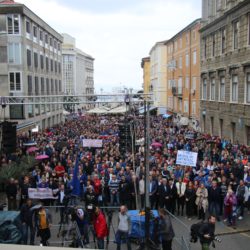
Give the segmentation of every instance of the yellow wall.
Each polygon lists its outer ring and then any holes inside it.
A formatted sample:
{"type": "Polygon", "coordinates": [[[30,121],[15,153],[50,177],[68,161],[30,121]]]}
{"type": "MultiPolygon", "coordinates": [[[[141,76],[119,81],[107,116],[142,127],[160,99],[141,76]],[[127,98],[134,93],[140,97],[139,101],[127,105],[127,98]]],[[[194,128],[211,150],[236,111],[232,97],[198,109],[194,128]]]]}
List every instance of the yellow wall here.
{"type": "Polygon", "coordinates": [[[177,113],[181,114],[184,116],[198,120],[199,120],[199,108],[200,90],[199,86],[200,80],[199,76],[200,74],[200,34],[199,36],[200,21],[197,21],[192,25],[179,34],[175,36],[166,43],[167,49],[167,63],[168,67],[167,74],[167,102],[168,110],[177,113]],[[181,93],[173,96],[172,87],[176,87],[177,94],[179,92],[181,93]],[[194,57],[197,59],[195,64],[194,57]],[[188,64],[185,63],[187,59],[188,64]],[[196,50],[196,57],[195,55],[196,50]]]}

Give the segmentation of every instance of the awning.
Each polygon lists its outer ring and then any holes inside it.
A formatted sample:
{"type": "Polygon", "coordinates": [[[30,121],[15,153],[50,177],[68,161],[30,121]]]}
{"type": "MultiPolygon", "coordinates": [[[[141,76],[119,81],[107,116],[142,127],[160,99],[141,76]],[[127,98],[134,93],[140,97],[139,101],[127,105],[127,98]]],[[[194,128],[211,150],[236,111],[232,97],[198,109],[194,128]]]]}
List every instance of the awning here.
{"type": "Polygon", "coordinates": [[[17,128],[17,133],[21,134],[20,133],[28,131],[36,127],[36,122],[32,121],[28,122],[23,122],[19,124],[17,124],[16,130],[17,128]]]}
{"type": "Polygon", "coordinates": [[[168,119],[169,118],[173,116],[170,114],[164,114],[162,116],[164,119],[168,119]]]}
{"type": "Polygon", "coordinates": [[[126,106],[120,106],[116,107],[108,111],[108,113],[113,114],[125,113],[127,110],[126,106]]]}
{"type": "MultiPolygon", "coordinates": [[[[144,112],[144,106],[140,108],[139,109],[139,114],[143,114],[144,112]]],[[[151,111],[157,109],[157,107],[151,106],[150,105],[149,111],[151,111]]]]}

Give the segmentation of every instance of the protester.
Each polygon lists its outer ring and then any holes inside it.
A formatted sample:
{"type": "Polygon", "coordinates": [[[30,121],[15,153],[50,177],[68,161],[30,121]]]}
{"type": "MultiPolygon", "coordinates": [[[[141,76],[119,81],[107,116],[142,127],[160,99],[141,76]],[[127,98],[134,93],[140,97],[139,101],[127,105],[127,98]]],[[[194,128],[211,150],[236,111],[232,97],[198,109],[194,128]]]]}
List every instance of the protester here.
{"type": "Polygon", "coordinates": [[[202,248],[202,250],[209,250],[209,247],[212,242],[213,242],[214,238],[215,230],[216,216],[210,215],[207,223],[203,223],[200,228],[199,231],[200,241],[202,248]]]}
{"type": "Polygon", "coordinates": [[[204,183],[201,182],[199,187],[196,192],[196,202],[195,202],[197,206],[198,210],[198,219],[202,219],[204,222],[206,213],[208,206],[208,192],[206,188],[205,187],[204,183]]]}
{"type": "Polygon", "coordinates": [[[164,208],[161,208],[159,211],[160,220],[159,223],[159,233],[162,243],[162,249],[165,250],[172,250],[172,241],[175,236],[175,235],[170,217],[167,212],[164,208]]]}
{"type": "Polygon", "coordinates": [[[121,206],[120,209],[120,211],[118,215],[118,226],[115,237],[116,239],[117,246],[117,250],[120,250],[122,241],[126,241],[127,247],[128,250],[131,250],[131,245],[129,237],[129,233],[131,229],[131,223],[130,216],[128,215],[126,206],[121,206]]]}
{"type": "Polygon", "coordinates": [[[8,209],[9,211],[14,210],[18,209],[17,208],[17,199],[16,201],[17,193],[17,186],[15,182],[14,178],[10,178],[9,184],[6,187],[6,193],[8,201],[8,209]]]}
{"type": "Polygon", "coordinates": [[[97,208],[96,206],[93,219],[93,224],[97,240],[98,248],[99,249],[104,249],[104,239],[108,234],[107,224],[106,221],[105,217],[103,213],[98,206],[97,208]]]}

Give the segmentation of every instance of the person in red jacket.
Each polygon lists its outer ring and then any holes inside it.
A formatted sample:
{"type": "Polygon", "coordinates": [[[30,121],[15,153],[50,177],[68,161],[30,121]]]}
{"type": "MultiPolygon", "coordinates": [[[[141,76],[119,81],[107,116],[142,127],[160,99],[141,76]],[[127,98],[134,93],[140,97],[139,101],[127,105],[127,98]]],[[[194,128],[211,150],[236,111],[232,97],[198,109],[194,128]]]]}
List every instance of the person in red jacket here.
{"type": "Polygon", "coordinates": [[[98,177],[98,175],[94,175],[93,179],[93,183],[94,191],[98,198],[98,201],[99,207],[102,203],[102,186],[101,181],[98,177]]]}
{"type": "Polygon", "coordinates": [[[99,207],[96,207],[94,216],[93,220],[93,224],[96,235],[98,247],[98,249],[104,249],[104,238],[108,235],[108,231],[106,219],[104,215],[100,209],[99,207]]]}

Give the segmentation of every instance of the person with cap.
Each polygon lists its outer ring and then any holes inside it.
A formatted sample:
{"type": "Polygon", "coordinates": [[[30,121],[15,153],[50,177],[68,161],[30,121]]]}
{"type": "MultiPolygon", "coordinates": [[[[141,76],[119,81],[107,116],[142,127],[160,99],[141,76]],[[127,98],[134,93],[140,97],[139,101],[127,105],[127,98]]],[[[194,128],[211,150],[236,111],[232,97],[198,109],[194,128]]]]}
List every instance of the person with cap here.
{"type": "Polygon", "coordinates": [[[84,246],[88,247],[89,241],[89,237],[88,232],[89,222],[87,216],[82,208],[76,208],[76,222],[79,229],[80,233],[81,234],[84,246]]]}

